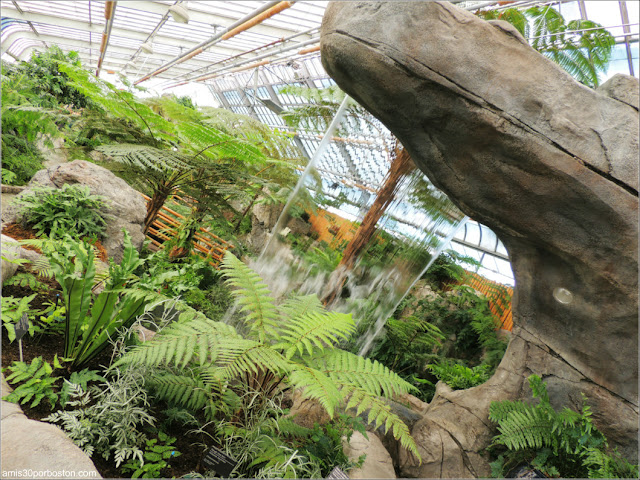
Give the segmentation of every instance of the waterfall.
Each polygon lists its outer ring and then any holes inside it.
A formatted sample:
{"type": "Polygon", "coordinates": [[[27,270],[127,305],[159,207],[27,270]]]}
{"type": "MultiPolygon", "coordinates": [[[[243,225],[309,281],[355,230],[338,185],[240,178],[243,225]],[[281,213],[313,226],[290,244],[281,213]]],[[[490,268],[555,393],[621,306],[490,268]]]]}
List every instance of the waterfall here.
{"type": "Polygon", "coordinates": [[[398,184],[393,198],[376,224],[377,231],[350,269],[340,272],[335,270],[342,252],[349,237],[348,228],[342,226],[339,232],[327,233],[338,228],[324,227],[313,235],[320,237],[313,241],[302,234],[292,235],[287,228],[294,210],[301,211],[308,205],[302,198],[312,196],[319,207],[313,218],[323,221],[350,225],[355,229],[375,200],[376,192],[385,181],[391,160],[389,153],[393,147],[392,135],[380,136],[375,143],[334,137],[335,131],[346,123],[351,127],[357,120],[347,114],[348,96],[342,103],[287,202],[261,254],[249,265],[260,274],[277,300],[293,292],[304,295],[314,293],[319,297],[335,288],[331,283],[339,279],[340,293],[328,307],[333,310],[352,314],[358,327],[357,340],[349,348],[365,356],[403,299],[436,259],[449,245],[452,238],[467,218],[416,169],[405,175],[398,184]]]}

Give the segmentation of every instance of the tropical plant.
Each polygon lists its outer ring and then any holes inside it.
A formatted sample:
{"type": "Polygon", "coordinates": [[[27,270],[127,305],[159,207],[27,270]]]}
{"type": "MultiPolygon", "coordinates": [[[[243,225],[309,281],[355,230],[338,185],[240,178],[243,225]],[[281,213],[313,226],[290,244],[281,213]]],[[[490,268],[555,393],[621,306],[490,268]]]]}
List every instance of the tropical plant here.
{"type": "MultiPolygon", "coordinates": [[[[36,296],[38,294],[35,293],[28,296],[17,298],[10,296],[3,296],[1,304],[2,323],[7,331],[7,337],[11,343],[16,339],[15,326],[20,320],[23,314],[30,312],[30,304],[36,296]]],[[[30,325],[31,334],[33,334],[32,326],[30,325]]]]}
{"type": "Polygon", "coordinates": [[[79,238],[86,237],[102,237],[106,229],[106,216],[102,211],[106,204],[104,198],[96,195],[91,195],[88,187],[66,184],[61,189],[45,187],[35,189],[29,194],[17,198],[13,202],[20,206],[19,214],[22,222],[36,230],[37,235],[46,235],[57,238],[67,235],[72,235],[79,238]]]}
{"type": "Polygon", "coordinates": [[[431,364],[427,366],[439,380],[445,383],[455,390],[474,387],[487,381],[490,377],[493,370],[490,365],[483,364],[470,368],[464,365],[446,360],[431,364]]]}
{"type": "Polygon", "coordinates": [[[144,463],[144,452],[142,448],[147,438],[141,430],[145,425],[149,426],[155,424],[155,419],[149,412],[149,404],[145,387],[145,372],[143,368],[122,370],[114,369],[111,378],[98,386],[90,387],[87,392],[78,384],[69,384],[70,399],[66,404],[75,410],[58,411],[43,420],[53,423],[58,423],[71,439],[90,457],[96,452],[108,460],[112,456],[117,468],[123,462],[129,459],[137,459],[144,463]]]}
{"type": "Polygon", "coordinates": [[[391,430],[402,445],[417,456],[417,449],[407,427],[380,397],[391,397],[414,390],[411,385],[377,362],[335,348],[337,342],[348,337],[354,331],[354,322],[350,315],[325,311],[315,295],[291,298],[277,307],[259,276],[228,251],[222,269],[245,318],[237,329],[224,323],[212,321],[194,312],[165,328],[149,342],[136,347],[115,364],[120,365],[174,366],[166,372],[149,379],[159,397],[196,410],[206,408],[208,416],[212,418],[219,400],[228,401],[236,383],[241,381],[267,398],[287,387],[301,389],[303,397],[314,399],[327,410],[331,418],[339,407],[359,413],[367,410],[370,423],[376,428],[384,424],[384,430],[391,430]]]}
{"type": "Polygon", "coordinates": [[[507,21],[516,27],[521,34],[529,41],[532,47],[558,64],[581,83],[593,88],[599,85],[598,73],[606,73],[616,39],[601,24],[588,20],[572,20],[567,23],[562,14],[551,5],[529,7],[525,11],[512,8],[501,10],[482,11],[477,14],[488,20],[498,19],[507,21]]]}
{"type": "Polygon", "coordinates": [[[529,377],[529,385],[535,398],[540,401],[536,406],[519,401],[492,402],[489,413],[489,419],[498,424],[499,434],[494,437],[491,448],[495,450],[507,448],[492,465],[493,473],[504,475],[517,465],[529,463],[550,476],[578,478],[596,478],[605,472],[613,477],[638,478],[638,467],[631,465],[615,453],[612,457],[606,453],[607,441],[603,434],[593,425],[590,407],[585,403],[586,399],[583,394],[583,406],[580,413],[565,407],[558,412],[551,406],[545,383],[535,374],[529,377]]]}
{"type": "Polygon", "coordinates": [[[51,376],[55,368],[63,368],[56,357],[54,357],[53,366],[39,357],[32,358],[31,364],[14,361],[6,370],[11,371],[10,375],[5,378],[7,382],[13,384],[24,382],[3,398],[4,400],[15,403],[27,404],[31,402],[30,407],[34,408],[45,398],[48,400],[52,410],[56,406],[59,397],[55,383],[62,377],[51,376]]]}
{"type": "Polygon", "coordinates": [[[129,234],[125,231],[123,260],[120,265],[110,263],[108,276],[104,284],[104,290],[98,295],[93,295],[94,281],[96,277],[95,252],[87,242],[79,242],[68,237],[62,242],[46,242],[42,244],[43,253],[49,261],[51,270],[62,289],[62,296],[65,307],[65,346],[64,357],[70,359],[73,367],[78,368],[85,365],[106,347],[109,340],[119,328],[129,326],[143,310],[147,302],[155,296],[151,292],[135,288],[127,288],[134,270],[141,265],[138,253],[132,244],[129,234]]]}
{"type": "Polygon", "coordinates": [[[162,478],[162,470],[166,469],[169,465],[167,460],[182,455],[173,444],[177,438],[171,437],[160,430],[157,438],[151,439],[147,439],[145,449],[143,456],[144,461],[141,461],[137,458],[130,460],[122,466],[123,471],[127,473],[131,473],[131,478],[162,478]]]}

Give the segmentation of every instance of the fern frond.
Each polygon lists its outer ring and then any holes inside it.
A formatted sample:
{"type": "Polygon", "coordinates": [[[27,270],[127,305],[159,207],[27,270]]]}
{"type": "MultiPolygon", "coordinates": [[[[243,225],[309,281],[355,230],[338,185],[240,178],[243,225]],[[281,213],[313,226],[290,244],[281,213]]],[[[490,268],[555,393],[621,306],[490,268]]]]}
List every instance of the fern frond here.
{"type": "Polygon", "coordinates": [[[554,436],[552,434],[554,422],[545,411],[530,407],[521,411],[512,411],[507,416],[500,424],[498,428],[500,433],[494,440],[513,450],[520,450],[528,448],[538,449],[544,446],[557,448],[554,436]]]}
{"type": "Polygon", "coordinates": [[[351,314],[346,314],[334,312],[309,312],[304,315],[289,319],[289,323],[284,327],[281,333],[281,338],[284,342],[277,345],[285,350],[285,356],[290,359],[297,352],[303,355],[305,348],[309,356],[313,354],[315,349],[324,350],[327,345],[331,347],[341,339],[346,340],[355,330],[355,323],[352,318],[351,314]]]}
{"type": "Polygon", "coordinates": [[[246,373],[252,373],[257,375],[261,372],[270,371],[278,375],[282,375],[288,373],[291,369],[291,364],[276,351],[269,346],[250,340],[243,340],[234,343],[234,350],[230,351],[229,346],[227,346],[228,353],[224,356],[220,355],[218,359],[219,370],[218,374],[221,378],[226,379],[237,378],[246,373]]]}
{"type": "Polygon", "coordinates": [[[234,351],[234,340],[240,342],[244,340],[228,325],[202,317],[185,322],[175,322],[164,329],[150,341],[136,347],[121,358],[115,365],[140,364],[151,366],[168,365],[173,362],[176,367],[183,367],[196,358],[201,366],[209,363],[213,363],[220,357],[224,358],[234,351]]]}
{"type": "Polygon", "coordinates": [[[395,414],[391,411],[391,407],[382,399],[372,396],[367,391],[357,388],[348,388],[349,398],[345,410],[354,409],[357,415],[367,411],[367,419],[374,429],[384,425],[384,432],[391,431],[395,439],[399,441],[403,448],[412,453],[417,459],[421,461],[421,457],[417,449],[417,446],[410,434],[408,426],[395,414]]]}
{"type": "Polygon", "coordinates": [[[276,418],[272,418],[273,428],[280,436],[285,437],[307,438],[312,434],[313,430],[302,426],[293,421],[291,417],[285,416],[281,416],[276,418]]]}
{"type": "Polygon", "coordinates": [[[310,367],[299,365],[296,369],[290,372],[288,378],[293,387],[297,389],[302,389],[302,397],[311,398],[317,400],[325,409],[331,418],[333,416],[336,408],[342,400],[342,396],[333,381],[322,372],[310,367]]]}
{"type": "Polygon", "coordinates": [[[490,406],[489,413],[489,419],[495,423],[499,423],[507,418],[508,414],[512,412],[523,412],[527,411],[530,407],[526,404],[521,401],[512,401],[506,400],[504,401],[496,402],[492,402],[490,406]]]}
{"type": "Polygon", "coordinates": [[[177,375],[166,373],[152,375],[146,383],[152,388],[157,397],[168,402],[182,406],[193,411],[198,411],[205,407],[209,401],[210,397],[209,392],[210,390],[200,378],[183,375],[177,375]]]}
{"type": "Polygon", "coordinates": [[[300,296],[295,296],[286,300],[280,305],[277,307],[282,317],[287,318],[294,318],[305,315],[309,313],[321,313],[325,311],[324,307],[315,293],[310,295],[300,296]]]}
{"type": "Polygon", "coordinates": [[[245,321],[249,324],[251,334],[263,343],[277,336],[277,312],[267,287],[258,274],[252,270],[231,253],[227,251],[221,269],[222,273],[226,278],[226,283],[235,288],[232,293],[242,307],[240,311],[248,313],[245,321]]]}
{"type": "Polygon", "coordinates": [[[313,366],[327,375],[340,387],[351,385],[371,395],[390,398],[396,395],[408,393],[416,388],[385,366],[376,361],[338,349],[332,349],[322,356],[312,358],[313,366]]]}

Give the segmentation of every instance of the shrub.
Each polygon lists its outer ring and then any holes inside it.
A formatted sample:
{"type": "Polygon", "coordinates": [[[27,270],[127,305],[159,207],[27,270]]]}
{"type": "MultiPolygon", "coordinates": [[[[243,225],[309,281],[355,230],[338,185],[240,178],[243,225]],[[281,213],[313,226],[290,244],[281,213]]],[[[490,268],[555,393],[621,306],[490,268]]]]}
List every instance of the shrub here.
{"type": "Polygon", "coordinates": [[[61,190],[47,187],[34,190],[32,194],[22,196],[15,200],[21,206],[20,213],[23,222],[35,229],[38,235],[45,235],[58,238],[66,234],[79,238],[96,236],[101,238],[106,228],[105,215],[99,211],[106,205],[104,201],[100,196],[90,195],[88,187],[83,187],[65,184],[61,190]]]}

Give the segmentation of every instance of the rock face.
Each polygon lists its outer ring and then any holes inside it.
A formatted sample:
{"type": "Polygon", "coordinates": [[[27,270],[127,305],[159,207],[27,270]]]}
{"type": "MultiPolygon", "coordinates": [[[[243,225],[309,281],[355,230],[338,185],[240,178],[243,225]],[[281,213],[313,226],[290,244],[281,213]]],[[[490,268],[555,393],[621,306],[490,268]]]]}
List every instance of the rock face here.
{"type": "MultiPolygon", "coordinates": [[[[1,440],[2,478],[102,478],[91,461],[82,450],[73,443],[60,428],[50,424],[28,419],[23,413],[19,405],[2,400],[1,405],[1,440]]],[[[1,396],[9,395],[11,389],[1,375],[1,396]]]]}
{"type": "Polygon", "coordinates": [[[343,449],[346,456],[352,461],[357,462],[361,455],[366,454],[365,461],[361,467],[349,470],[348,475],[350,479],[384,479],[397,478],[393,467],[393,463],[390,455],[387,451],[378,437],[373,432],[367,432],[367,439],[359,432],[355,431],[348,442],[343,437],[343,449]]]}
{"type": "Polygon", "coordinates": [[[509,251],[516,282],[513,304],[514,328],[506,356],[491,381],[468,391],[438,392],[423,419],[412,428],[424,460],[421,466],[406,457],[401,475],[424,477],[487,475],[487,462],[479,454],[492,434],[487,415],[490,401],[529,397],[526,377],[535,372],[548,382],[552,404],[577,407],[584,391],[593,410],[596,426],[630,459],[637,462],[638,440],[638,212],[638,79],[618,75],[596,91],[579,84],[562,69],[529,47],[517,33],[500,23],[488,23],[446,2],[335,2],[327,9],[322,28],[322,62],[339,86],[377,117],[397,136],[419,167],[467,214],[494,229],[509,251]]]}
{"type": "MultiPolygon", "coordinates": [[[[117,262],[122,261],[123,245],[123,236],[122,229],[125,228],[130,233],[133,245],[139,248],[144,241],[143,228],[143,223],[146,212],[146,202],[138,192],[108,170],[92,163],[80,160],[53,166],[37,172],[27,187],[18,197],[28,194],[34,187],[49,187],[60,188],[65,184],[77,184],[88,186],[91,194],[105,196],[108,204],[104,211],[107,215],[107,226],[103,243],[109,256],[117,262]]],[[[16,220],[18,207],[9,205],[3,214],[2,221],[8,223],[16,220]]]]}

